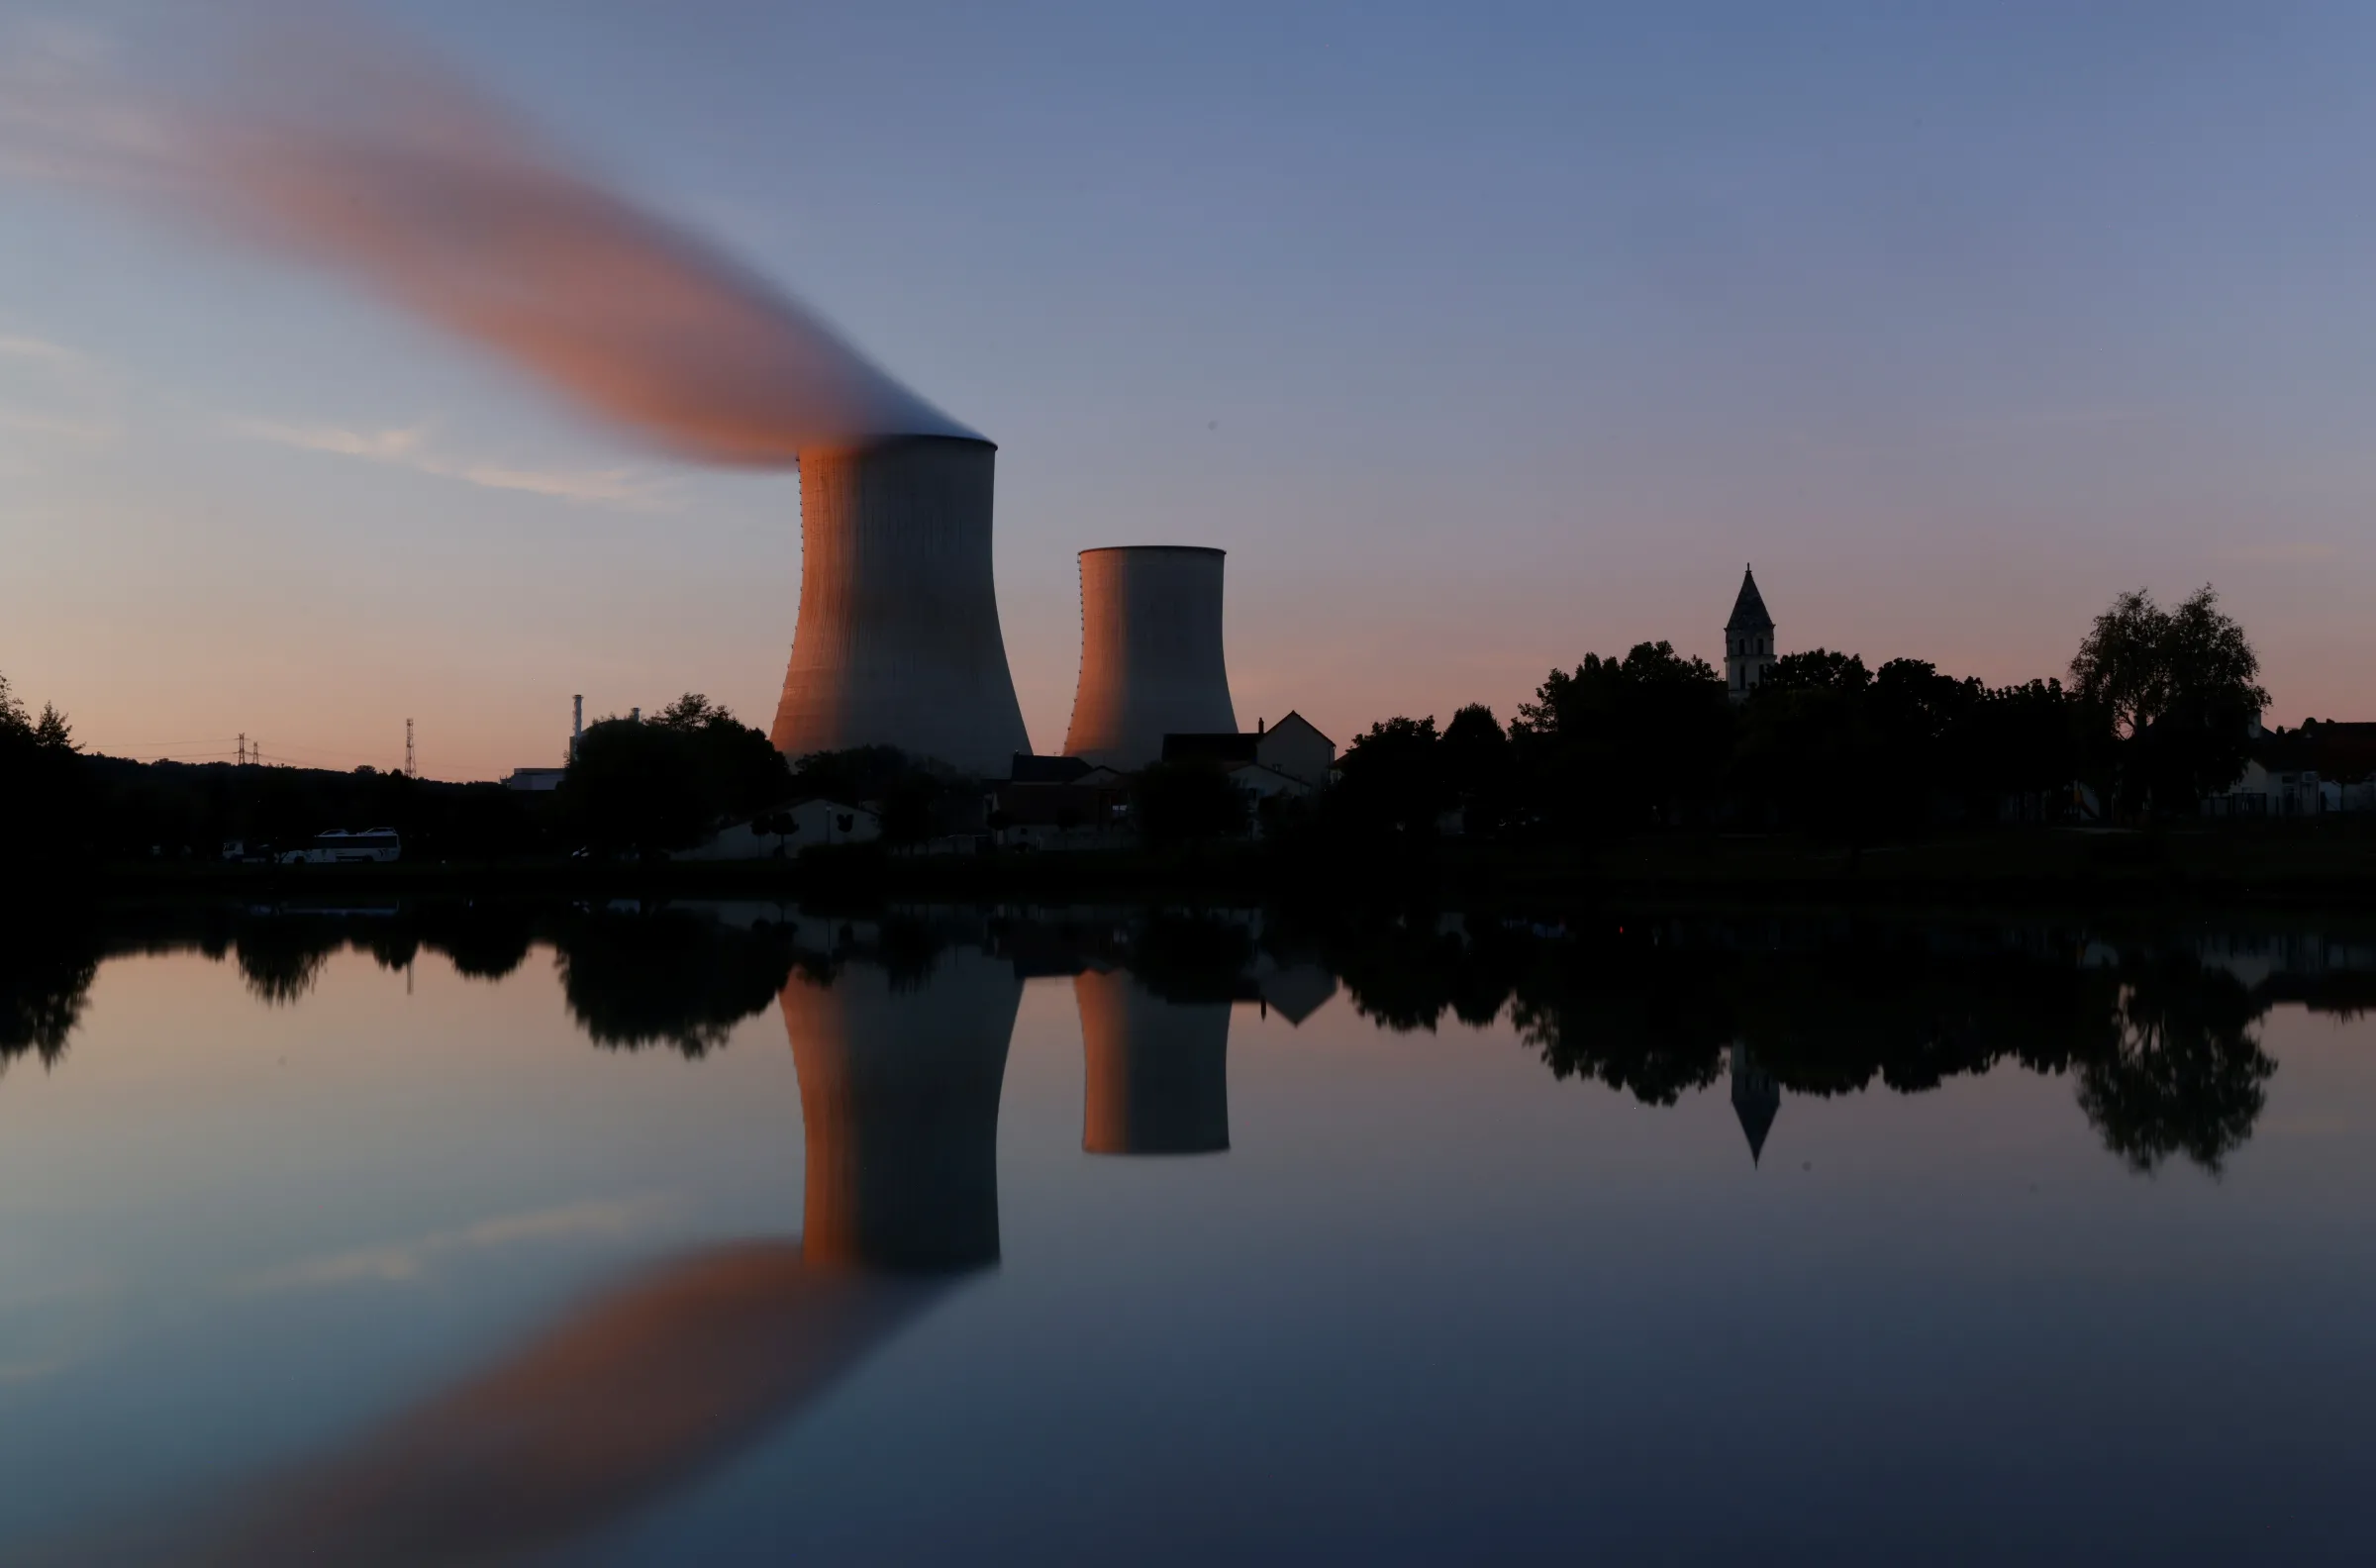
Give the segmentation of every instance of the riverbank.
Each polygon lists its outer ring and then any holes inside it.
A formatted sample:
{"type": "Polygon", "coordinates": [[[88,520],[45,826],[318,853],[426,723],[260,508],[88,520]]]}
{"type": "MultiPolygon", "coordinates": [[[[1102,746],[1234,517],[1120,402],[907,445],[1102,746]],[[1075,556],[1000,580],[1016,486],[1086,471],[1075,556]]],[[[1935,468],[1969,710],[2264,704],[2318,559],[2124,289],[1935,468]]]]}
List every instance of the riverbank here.
{"type": "Polygon", "coordinates": [[[1180,897],[1298,902],[1390,897],[1552,899],[1661,896],[1943,902],[2202,901],[2376,903],[2376,824],[2340,820],[2130,830],[2023,829],[1849,844],[1785,834],[1666,833],[1593,846],[1446,840],[1418,849],[1354,852],[1334,846],[1222,844],[1180,850],[906,856],[865,848],[814,852],[792,860],[737,862],[520,860],[334,866],[137,862],[89,868],[25,884],[104,896],[207,896],[266,902],[486,895],[568,899],[629,896],[806,898],[933,897],[1048,901],[1180,897]]]}

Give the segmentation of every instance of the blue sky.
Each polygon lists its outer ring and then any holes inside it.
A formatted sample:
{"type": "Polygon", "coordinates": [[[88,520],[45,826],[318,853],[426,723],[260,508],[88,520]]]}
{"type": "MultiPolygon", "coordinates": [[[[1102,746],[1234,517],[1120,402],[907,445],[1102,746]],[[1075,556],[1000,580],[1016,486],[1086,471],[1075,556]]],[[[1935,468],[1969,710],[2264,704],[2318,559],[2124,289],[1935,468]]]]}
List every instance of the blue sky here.
{"type": "MultiPolygon", "coordinates": [[[[1653,637],[1714,657],[1742,560],[1754,559],[1785,649],[1825,644],[2007,680],[2059,672],[2091,615],[2122,588],[2217,585],[2262,648],[2279,719],[2361,716],[2372,557],[2370,218],[2358,196],[2376,13],[2345,5],[795,5],[386,2],[369,8],[439,50],[585,163],[796,291],[935,403],[1001,442],[997,563],[1009,653],[1036,742],[1059,743],[1078,655],[1074,550],[1107,543],[1191,541],[1230,549],[1230,669],[1242,720],[1300,708],[1340,739],[1376,718],[1485,700],[1506,716],[1550,666],[1653,637]]],[[[72,190],[18,178],[0,212],[0,669],[103,748],[148,755],[248,733],[292,759],[393,763],[416,717],[425,772],[470,777],[554,759],[573,691],[597,714],[700,688],[764,725],[790,640],[800,565],[793,478],[686,467],[581,422],[508,370],[337,283],[72,190]]],[[[61,7],[0,3],[0,48],[23,51],[61,7]]],[[[83,31],[138,41],[143,9],[67,7],[83,31]]]]}

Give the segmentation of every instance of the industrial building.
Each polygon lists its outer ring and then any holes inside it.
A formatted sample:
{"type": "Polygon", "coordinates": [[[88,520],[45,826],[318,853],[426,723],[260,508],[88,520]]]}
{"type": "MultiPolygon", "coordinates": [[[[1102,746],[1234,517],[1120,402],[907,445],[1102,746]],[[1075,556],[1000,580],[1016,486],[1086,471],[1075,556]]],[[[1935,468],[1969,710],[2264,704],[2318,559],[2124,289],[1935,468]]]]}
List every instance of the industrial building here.
{"type": "Polygon", "coordinates": [[[882,744],[985,778],[1003,775],[1013,754],[1031,750],[1008,664],[996,603],[992,556],[995,446],[983,440],[945,436],[912,436],[800,452],[803,556],[801,593],[790,659],[770,737],[787,756],[882,744]]]}
{"type": "Polygon", "coordinates": [[[1078,686],[1064,753],[1125,771],[1143,767],[1161,757],[1164,735],[1178,732],[1236,732],[1237,724],[1229,690],[1223,641],[1223,550],[1201,546],[1143,545],[1087,549],[1080,553],[1082,647],[1078,686]]]}

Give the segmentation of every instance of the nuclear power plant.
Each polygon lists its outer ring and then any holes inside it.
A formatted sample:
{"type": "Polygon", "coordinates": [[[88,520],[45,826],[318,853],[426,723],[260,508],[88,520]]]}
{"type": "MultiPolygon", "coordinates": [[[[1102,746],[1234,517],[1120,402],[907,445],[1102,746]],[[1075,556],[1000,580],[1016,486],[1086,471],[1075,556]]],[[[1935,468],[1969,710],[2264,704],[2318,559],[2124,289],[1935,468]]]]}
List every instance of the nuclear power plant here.
{"type": "Polygon", "coordinates": [[[1236,732],[1237,725],[1228,685],[1223,637],[1223,549],[1196,546],[1144,545],[1088,549],[1079,554],[1082,636],[1079,681],[1064,752],[1124,772],[1159,760],[1166,734],[1236,732]]]}
{"type": "Polygon", "coordinates": [[[993,578],[992,534],[995,446],[979,439],[928,435],[801,450],[802,581],[792,651],[770,739],[789,756],[882,743],[985,777],[1005,777],[1013,755],[1031,750],[1004,646],[993,578]]]}

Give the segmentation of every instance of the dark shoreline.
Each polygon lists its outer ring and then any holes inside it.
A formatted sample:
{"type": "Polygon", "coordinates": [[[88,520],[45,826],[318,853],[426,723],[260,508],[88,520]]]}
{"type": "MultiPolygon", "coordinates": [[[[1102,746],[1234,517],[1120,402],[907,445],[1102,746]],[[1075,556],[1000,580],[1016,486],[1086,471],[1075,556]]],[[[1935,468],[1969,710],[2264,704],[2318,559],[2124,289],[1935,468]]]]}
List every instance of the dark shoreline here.
{"type": "Polygon", "coordinates": [[[1852,845],[1788,835],[1674,833],[1592,847],[1447,841],[1411,854],[1334,855],[1236,844],[1175,852],[1028,853],[905,857],[866,850],[818,852],[790,862],[607,862],[536,860],[326,866],[139,862],[50,872],[17,879],[17,893],[104,900],[190,897],[281,902],[339,898],[478,897],[567,899],[631,897],[854,901],[943,899],[959,902],[1196,901],[1308,904],[1378,901],[1528,906],[1648,901],[1989,906],[2307,904],[2376,908],[2376,824],[2311,822],[2235,827],[2131,831],[2018,830],[1852,845]]]}

